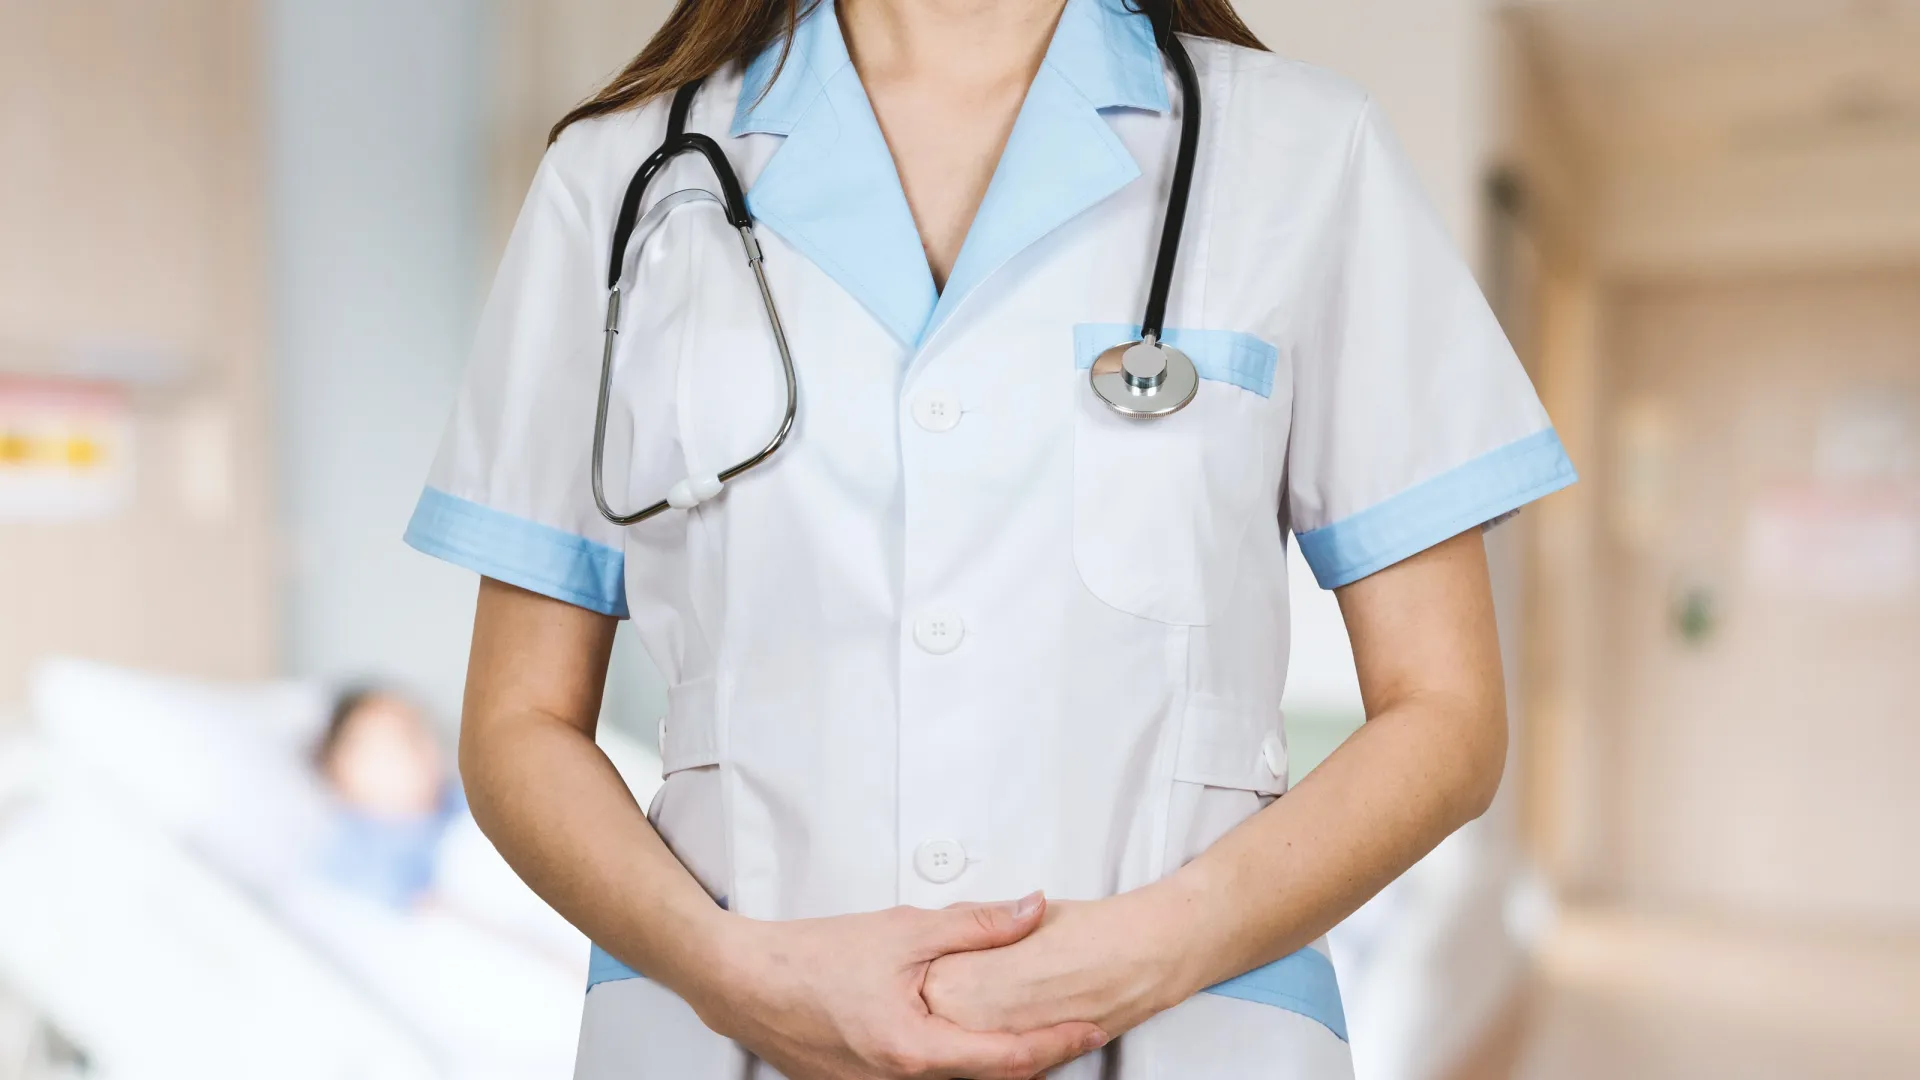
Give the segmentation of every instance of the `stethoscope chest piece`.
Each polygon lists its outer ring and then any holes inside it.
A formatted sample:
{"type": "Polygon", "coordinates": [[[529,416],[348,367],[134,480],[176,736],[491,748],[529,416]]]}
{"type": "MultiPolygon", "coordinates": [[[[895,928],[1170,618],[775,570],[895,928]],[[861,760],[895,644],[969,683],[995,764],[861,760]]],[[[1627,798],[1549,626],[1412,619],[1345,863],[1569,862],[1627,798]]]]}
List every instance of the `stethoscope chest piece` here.
{"type": "Polygon", "coordinates": [[[1115,346],[1098,355],[1089,372],[1092,390],[1106,404],[1120,414],[1134,418],[1153,418],[1167,416],[1186,406],[1195,396],[1199,379],[1193,362],[1181,351],[1149,339],[1115,346]]]}

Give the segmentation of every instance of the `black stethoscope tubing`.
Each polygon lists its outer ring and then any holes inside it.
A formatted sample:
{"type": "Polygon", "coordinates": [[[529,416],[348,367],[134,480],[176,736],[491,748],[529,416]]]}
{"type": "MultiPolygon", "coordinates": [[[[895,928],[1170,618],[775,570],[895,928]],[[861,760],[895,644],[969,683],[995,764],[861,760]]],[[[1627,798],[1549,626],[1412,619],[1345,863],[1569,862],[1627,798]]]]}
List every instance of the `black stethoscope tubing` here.
{"type": "Polygon", "coordinates": [[[1184,47],[1173,33],[1156,26],[1160,47],[1174,69],[1181,91],[1182,122],[1175,166],[1167,199],[1164,223],[1142,322],[1142,336],[1163,340],[1164,321],[1196,165],[1201,121],[1201,98],[1196,71],[1184,47]]]}
{"type": "Polygon", "coordinates": [[[722,204],[728,221],[737,228],[750,228],[752,224],[743,189],[722,148],[710,137],[700,133],[688,133],[684,129],[693,98],[703,80],[695,80],[679,87],[670,106],[667,135],[662,143],[641,165],[627,187],[616,222],[609,258],[607,288],[611,290],[619,286],[630,240],[639,216],[639,208],[647,187],[660,171],[682,154],[693,152],[705,158],[721,186],[722,204]]]}

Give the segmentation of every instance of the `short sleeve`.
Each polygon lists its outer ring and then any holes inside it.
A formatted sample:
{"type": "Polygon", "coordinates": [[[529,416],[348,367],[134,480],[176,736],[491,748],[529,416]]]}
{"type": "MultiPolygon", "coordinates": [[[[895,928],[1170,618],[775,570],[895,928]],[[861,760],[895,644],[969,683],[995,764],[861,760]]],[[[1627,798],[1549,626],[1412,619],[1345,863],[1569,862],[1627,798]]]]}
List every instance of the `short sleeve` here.
{"type": "Polygon", "coordinates": [[[416,549],[493,578],[607,615],[627,616],[621,532],[599,515],[591,494],[590,467],[606,292],[595,271],[597,245],[580,206],[557,172],[552,151],[540,168],[512,233],[484,310],[460,396],[404,539],[416,549]]]}
{"type": "Polygon", "coordinates": [[[1393,137],[1369,103],[1353,132],[1346,171],[1324,235],[1326,275],[1301,313],[1305,321],[1296,358],[1287,468],[1287,518],[1319,583],[1329,589],[1351,583],[1572,483],[1576,475],[1517,357],[1470,273],[1418,186],[1393,137]]]}

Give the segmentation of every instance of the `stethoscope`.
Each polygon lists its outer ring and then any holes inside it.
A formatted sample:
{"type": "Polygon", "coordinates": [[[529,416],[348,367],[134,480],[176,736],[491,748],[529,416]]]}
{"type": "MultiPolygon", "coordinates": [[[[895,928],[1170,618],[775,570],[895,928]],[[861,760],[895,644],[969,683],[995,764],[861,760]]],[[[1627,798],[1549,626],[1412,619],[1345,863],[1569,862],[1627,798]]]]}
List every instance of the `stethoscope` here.
{"type": "MultiPolygon", "coordinates": [[[[691,509],[719,495],[727,482],[768,460],[788,440],[798,408],[797,382],[790,349],[765,273],[762,255],[742,188],[721,147],[709,136],[684,130],[699,79],[679,87],[672,101],[665,140],[640,166],[627,188],[616,221],[607,275],[608,298],[591,463],[591,486],[597,508],[611,522],[625,526],[647,520],[670,508],[691,509]],[[747,262],[754,275],[777,350],[786,387],[786,407],[776,430],[758,451],[717,473],[686,478],[672,485],[664,498],[634,513],[617,514],[604,494],[603,469],[613,370],[626,273],[649,239],[675,209],[694,202],[717,203],[740,236],[747,262]],[[703,156],[719,182],[720,195],[702,188],[682,189],[665,196],[643,216],[637,212],[649,183],[675,159],[689,152],[703,156]]],[[[1201,106],[1197,75],[1179,39],[1163,24],[1155,26],[1158,44],[1175,71],[1182,93],[1181,133],[1160,242],[1138,340],[1114,346],[1097,356],[1088,375],[1093,393],[1117,413],[1130,418],[1158,418],[1179,411],[1195,397],[1199,379],[1192,359],[1163,341],[1164,321],[1197,155],[1201,106]]]]}

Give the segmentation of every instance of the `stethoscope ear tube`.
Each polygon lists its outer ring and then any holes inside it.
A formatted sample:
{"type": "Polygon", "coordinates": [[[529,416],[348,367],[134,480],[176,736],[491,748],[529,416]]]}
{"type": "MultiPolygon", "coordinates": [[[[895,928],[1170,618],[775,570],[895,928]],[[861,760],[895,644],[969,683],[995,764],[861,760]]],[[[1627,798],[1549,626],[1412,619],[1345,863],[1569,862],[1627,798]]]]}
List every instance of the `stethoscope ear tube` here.
{"type": "Polygon", "coordinates": [[[617,219],[608,265],[607,288],[611,290],[619,286],[628,248],[639,217],[638,211],[647,189],[655,177],[676,158],[687,153],[697,153],[706,159],[721,188],[720,202],[729,221],[737,228],[750,228],[752,223],[744,193],[722,150],[714,140],[702,133],[683,133],[666,141],[644,161],[628,185],[617,219]]]}
{"type": "MultiPolygon", "coordinates": [[[[797,380],[790,348],[765,273],[762,250],[753,229],[743,190],[722,149],[709,136],[673,130],[666,142],[644,161],[628,186],[619,213],[608,269],[608,293],[590,472],[593,498],[601,514],[616,525],[632,525],[672,508],[690,509],[717,496],[727,481],[770,458],[788,438],[797,414],[797,380]],[[623,288],[629,245],[642,247],[671,212],[692,201],[717,201],[738,233],[748,266],[753,273],[781,364],[787,403],[777,431],[759,451],[716,474],[689,477],[672,486],[666,498],[628,515],[615,512],[604,492],[604,461],[613,372],[622,317],[623,288]],[[651,181],[675,158],[689,152],[705,157],[722,190],[719,196],[700,188],[683,189],[664,196],[642,217],[637,211],[651,181]]],[[[684,87],[676,94],[670,128],[679,129],[696,83],[684,87]]]]}

